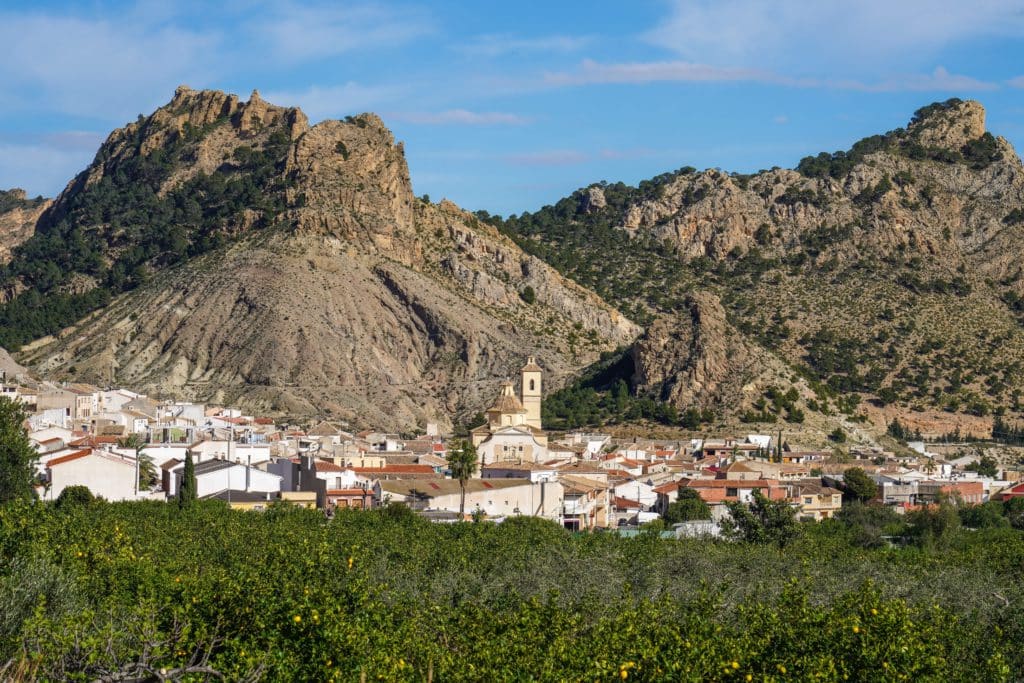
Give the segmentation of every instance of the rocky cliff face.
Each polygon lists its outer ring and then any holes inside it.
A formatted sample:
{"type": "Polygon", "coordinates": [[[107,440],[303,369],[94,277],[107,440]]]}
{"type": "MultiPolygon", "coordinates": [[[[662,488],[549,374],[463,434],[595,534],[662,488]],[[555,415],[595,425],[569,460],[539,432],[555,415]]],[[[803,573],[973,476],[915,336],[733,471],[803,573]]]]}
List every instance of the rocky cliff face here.
{"type": "Polygon", "coordinates": [[[402,147],[378,117],[368,114],[309,126],[301,112],[268,104],[254,94],[248,103],[222,93],[179,88],[172,101],[153,115],[112,134],[91,167],[59,198],[51,215],[75,216],[73,198],[110,185],[103,181],[142,159],[172,155],[175,160],[160,178],[159,193],[167,198],[199,182],[198,210],[209,213],[210,176],[227,174],[224,184],[245,182],[244,168],[254,154],[275,151],[257,159],[259,172],[273,171],[252,204],[205,229],[229,233],[231,241],[166,268],[154,259],[155,276],[80,323],[24,349],[23,357],[47,375],[88,379],[107,377],[112,366],[119,381],[157,393],[236,403],[297,415],[334,414],[362,424],[394,429],[473,414],[492,398],[502,378],[514,373],[527,354],[538,356],[554,386],[601,352],[630,342],[640,330],[617,311],[450,202],[430,205],[414,197],[402,147]]]}
{"type": "Polygon", "coordinates": [[[953,260],[982,248],[1006,227],[1004,219],[1012,208],[1024,204],[1024,176],[1019,159],[1007,140],[986,135],[984,109],[976,102],[963,102],[920,115],[904,130],[888,134],[887,140],[875,140],[866,152],[842,155],[851,161],[848,168],[834,163],[836,173],[814,170],[808,161],[806,173],[781,169],[745,176],[713,171],[683,173],[662,187],[658,197],[627,206],[621,215],[622,228],[632,233],[647,232],[676,247],[683,258],[708,256],[719,260],[735,250],[746,252],[755,248],[782,253],[800,244],[801,238],[823,226],[855,225],[853,241],[886,253],[910,243],[953,260]],[[948,229],[951,237],[941,238],[948,229]]]}
{"type": "Polygon", "coordinates": [[[1020,265],[1020,245],[1024,236],[1024,167],[1009,142],[985,131],[985,112],[979,103],[952,100],[920,109],[906,128],[862,140],[846,151],[806,158],[795,170],[775,169],[751,175],[683,169],[630,188],[620,184],[591,186],[525,220],[507,221],[502,227],[529,251],[548,254],[622,310],[638,310],[653,321],[633,352],[636,392],[663,397],[679,406],[717,404],[728,414],[736,407],[725,403],[719,379],[737,374],[735,363],[755,352],[773,372],[740,374],[758,396],[768,384],[783,389],[800,374],[799,392],[828,414],[844,396],[881,424],[895,414],[937,410],[983,418],[998,408],[1019,413],[1024,387],[1024,270],[1020,265]],[[622,267],[603,274],[600,250],[617,252],[622,267]]]}
{"type": "Polygon", "coordinates": [[[0,190],[0,265],[7,263],[10,259],[12,250],[31,236],[35,228],[36,223],[41,215],[49,206],[51,202],[41,198],[33,200],[28,199],[24,190],[15,188],[7,191],[0,190]]]}

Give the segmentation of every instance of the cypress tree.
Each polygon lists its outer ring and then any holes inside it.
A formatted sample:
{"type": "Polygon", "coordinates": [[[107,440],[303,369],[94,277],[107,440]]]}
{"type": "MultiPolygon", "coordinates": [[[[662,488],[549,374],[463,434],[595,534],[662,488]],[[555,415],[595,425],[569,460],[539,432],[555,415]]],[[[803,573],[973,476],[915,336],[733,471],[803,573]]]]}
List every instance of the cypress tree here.
{"type": "Polygon", "coordinates": [[[182,481],[179,490],[178,498],[179,506],[183,508],[189,506],[197,497],[197,484],[195,476],[195,469],[191,451],[187,449],[182,481]]]}

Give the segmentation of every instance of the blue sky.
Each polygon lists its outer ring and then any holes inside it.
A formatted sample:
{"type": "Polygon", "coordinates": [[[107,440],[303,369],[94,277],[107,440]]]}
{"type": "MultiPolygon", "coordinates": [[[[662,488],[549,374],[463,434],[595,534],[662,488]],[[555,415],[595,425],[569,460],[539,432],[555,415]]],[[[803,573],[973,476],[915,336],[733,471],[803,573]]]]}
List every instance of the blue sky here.
{"type": "Polygon", "coordinates": [[[0,185],[51,196],[89,162],[108,131],[169,101],[177,84],[235,92],[245,97],[255,87],[272,103],[301,106],[314,121],[367,111],[377,111],[405,145],[415,192],[504,215],[534,209],[598,180],[635,182],[685,165],[748,172],[773,166],[793,167],[803,155],[844,148],[863,136],[904,125],[916,107],[953,96],[980,100],[987,107],[989,129],[1019,146],[1024,142],[1024,0],[861,0],[855,3],[824,0],[717,0],[446,2],[209,2],[13,2],[0,0],[0,185]]]}

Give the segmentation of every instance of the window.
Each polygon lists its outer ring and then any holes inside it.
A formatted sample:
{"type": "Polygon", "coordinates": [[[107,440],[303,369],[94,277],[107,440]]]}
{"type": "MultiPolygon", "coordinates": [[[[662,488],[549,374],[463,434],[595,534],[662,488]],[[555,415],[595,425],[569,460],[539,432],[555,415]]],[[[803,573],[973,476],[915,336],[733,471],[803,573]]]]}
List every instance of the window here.
{"type": "Polygon", "coordinates": [[[535,388],[535,380],[531,379],[529,382],[529,390],[534,392],[535,388]]]}
{"type": "Polygon", "coordinates": [[[804,503],[808,505],[813,504],[813,497],[805,497],[804,499],[804,503]]]}
{"type": "Polygon", "coordinates": [[[738,494],[738,489],[736,488],[727,488],[726,491],[726,496],[729,497],[736,497],[738,494]]]}

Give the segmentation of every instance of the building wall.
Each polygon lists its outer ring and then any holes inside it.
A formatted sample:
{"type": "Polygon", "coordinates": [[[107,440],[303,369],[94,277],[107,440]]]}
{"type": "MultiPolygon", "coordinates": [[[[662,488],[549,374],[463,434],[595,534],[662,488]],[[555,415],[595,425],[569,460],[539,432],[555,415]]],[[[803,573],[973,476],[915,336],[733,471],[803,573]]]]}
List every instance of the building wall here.
{"type": "MultiPolygon", "coordinates": [[[[226,468],[197,476],[197,491],[198,497],[202,497],[220,492],[227,489],[236,490],[246,490],[246,474],[244,466],[237,465],[230,468],[226,468]]],[[[261,471],[250,467],[248,490],[263,492],[279,492],[281,487],[281,477],[261,471]]]]}
{"type": "Polygon", "coordinates": [[[532,371],[522,373],[522,379],[521,402],[526,411],[525,422],[529,425],[538,429],[542,429],[541,418],[542,374],[539,372],[532,371]]]}
{"type": "Polygon", "coordinates": [[[547,449],[537,442],[532,435],[518,432],[496,433],[478,447],[478,451],[482,464],[490,464],[503,461],[532,463],[546,460],[547,449]]]}
{"type": "MultiPolygon", "coordinates": [[[[524,482],[523,485],[491,490],[485,490],[466,493],[465,511],[468,515],[478,508],[491,517],[520,515],[525,516],[536,516],[556,520],[560,517],[564,494],[562,485],[557,482],[548,482],[528,483],[524,482]]],[[[460,492],[432,497],[427,505],[430,509],[458,512],[460,503],[460,492]]]]}
{"type": "Polygon", "coordinates": [[[94,496],[102,497],[109,501],[131,500],[135,498],[135,464],[131,461],[117,461],[106,457],[93,454],[59,464],[51,469],[51,485],[45,499],[55,500],[66,487],[77,485],[87,486],[94,496]]]}

